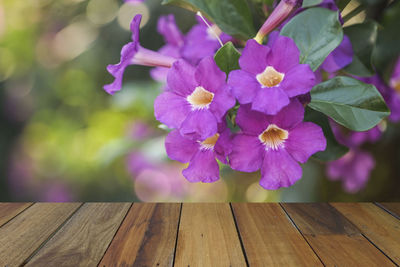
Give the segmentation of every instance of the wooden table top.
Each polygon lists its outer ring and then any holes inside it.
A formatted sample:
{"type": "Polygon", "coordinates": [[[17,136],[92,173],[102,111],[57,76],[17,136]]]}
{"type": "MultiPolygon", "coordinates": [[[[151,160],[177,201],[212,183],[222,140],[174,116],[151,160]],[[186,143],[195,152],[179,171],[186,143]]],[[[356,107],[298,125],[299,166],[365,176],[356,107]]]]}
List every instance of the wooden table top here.
{"type": "Polygon", "coordinates": [[[364,266],[400,266],[400,203],[262,203],[106,203],[0,203],[0,267],[25,266],[85,266],[190,266],[364,266]]]}

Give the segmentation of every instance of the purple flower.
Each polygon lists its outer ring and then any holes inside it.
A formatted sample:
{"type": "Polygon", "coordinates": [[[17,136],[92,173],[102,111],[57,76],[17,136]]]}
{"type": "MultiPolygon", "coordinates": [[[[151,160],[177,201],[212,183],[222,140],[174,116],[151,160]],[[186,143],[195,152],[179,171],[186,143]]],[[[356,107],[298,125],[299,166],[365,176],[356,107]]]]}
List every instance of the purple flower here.
{"type": "Polygon", "coordinates": [[[189,182],[203,182],[205,183],[214,182],[219,179],[219,167],[216,159],[220,160],[223,163],[227,163],[226,157],[230,152],[231,148],[230,139],[230,130],[221,122],[217,133],[203,141],[199,140],[192,140],[184,137],[176,130],[170,132],[166,138],[165,145],[167,154],[171,159],[179,161],[183,163],[189,163],[188,168],[184,169],[182,173],[189,182]]]}
{"type": "Polygon", "coordinates": [[[368,131],[358,132],[354,131],[350,131],[332,121],[331,122],[331,127],[337,141],[345,146],[354,148],[359,146],[367,142],[374,143],[378,141],[382,135],[382,130],[380,125],[376,126],[368,131]]]}
{"type": "Polygon", "coordinates": [[[182,49],[182,56],[187,60],[193,64],[196,65],[199,61],[205,57],[214,55],[214,53],[222,46],[219,42],[218,38],[224,43],[225,43],[233,39],[230,36],[222,32],[216,24],[212,24],[207,22],[210,26],[210,27],[197,15],[198,24],[192,27],[185,37],[185,43],[182,49]]]}
{"type": "Polygon", "coordinates": [[[336,181],[340,179],[343,183],[343,186],[346,191],[350,193],[354,193],[364,188],[370,176],[370,173],[375,166],[375,162],[371,154],[357,149],[351,149],[347,154],[338,160],[328,163],[327,174],[330,180],[336,181]]]}
{"type": "Polygon", "coordinates": [[[293,185],[302,175],[302,170],[298,162],[305,163],[311,155],[319,151],[325,150],[326,144],[326,140],[320,127],[315,124],[308,122],[302,122],[304,115],[304,109],[298,100],[295,99],[275,116],[266,115],[257,111],[251,110],[250,105],[244,105],[240,107],[236,118],[236,122],[242,131],[233,138],[232,143],[232,151],[229,157],[231,167],[236,170],[247,172],[253,172],[261,169],[261,177],[260,184],[263,188],[272,190],[293,185]]]}
{"type": "Polygon", "coordinates": [[[315,83],[315,76],[313,72],[307,64],[299,64],[299,58],[300,52],[293,40],[284,36],[278,36],[273,42],[271,47],[258,44],[254,39],[248,41],[239,60],[240,70],[234,70],[229,75],[228,84],[232,87],[232,91],[234,95],[241,104],[251,104],[251,109],[271,115],[277,114],[281,109],[290,103],[290,98],[300,95],[308,93],[315,83]]]}
{"type": "Polygon", "coordinates": [[[173,63],[176,59],[173,57],[161,54],[144,48],[140,46],[139,39],[139,32],[141,17],[141,15],[136,15],[133,19],[131,23],[132,38],[132,42],[124,45],[121,51],[121,55],[120,62],[114,65],[108,65],[107,68],[108,72],[113,75],[115,79],[113,83],[104,86],[105,91],[110,94],[113,94],[121,89],[123,76],[126,67],[134,64],[146,66],[154,66],[171,67],[173,63]]]}
{"type": "Polygon", "coordinates": [[[352,45],[348,36],[344,35],[341,44],[334,50],[330,53],[321,66],[322,69],[328,72],[332,73],[337,71],[343,68],[351,63],[353,59],[353,52],[352,45]]]}
{"type": "Polygon", "coordinates": [[[391,116],[390,115],[391,120],[396,122],[400,120],[400,58],[399,56],[395,65],[390,81],[390,85],[391,91],[390,89],[388,90],[392,93],[389,94],[390,99],[388,100],[388,104],[392,111],[391,116]]]}
{"type": "MultiPolygon", "coordinates": [[[[158,31],[163,37],[166,44],[158,51],[160,54],[173,57],[174,58],[181,58],[181,50],[183,46],[184,42],[184,37],[182,33],[179,29],[176,24],[174,15],[171,14],[166,16],[162,16],[159,18],[157,27],[158,31]]],[[[158,81],[165,82],[169,68],[163,67],[156,67],[151,70],[150,73],[153,79],[158,81]]]]}
{"type": "Polygon", "coordinates": [[[167,80],[168,90],[159,95],[155,101],[154,106],[154,111],[156,119],[165,124],[171,128],[179,128],[182,135],[196,139],[203,140],[217,133],[217,123],[223,121],[225,113],[235,104],[235,100],[230,93],[230,89],[225,83],[226,75],[217,66],[212,57],[206,57],[195,67],[183,60],[179,60],[174,63],[168,74],[167,80]]]}

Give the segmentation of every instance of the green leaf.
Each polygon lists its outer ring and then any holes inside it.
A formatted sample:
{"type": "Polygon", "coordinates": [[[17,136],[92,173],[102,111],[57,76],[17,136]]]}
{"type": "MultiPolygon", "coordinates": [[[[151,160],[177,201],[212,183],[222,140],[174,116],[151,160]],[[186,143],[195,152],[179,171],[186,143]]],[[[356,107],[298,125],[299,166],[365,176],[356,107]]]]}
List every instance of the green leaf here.
{"type": "Polygon", "coordinates": [[[232,70],[240,69],[238,61],[240,56],[240,54],[231,42],[228,42],[215,53],[214,59],[219,68],[226,73],[227,77],[232,70]]]}
{"type": "Polygon", "coordinates": [[[343,31],[338,16],[338,12],[332,11],[325,8],[311,8],[304,11],[297,15],[285,25],[281,32],[282,35],[287,36],[293,39],[300,50],[301,53],[299,62],[309,64],[314,71],[322,64],[325,59],[341,42],[343,38],[343,31]]]}
{"type": "Polygon", "coordinates": [[[318,125],[322,128],[324,134],[327,141],[326,151],[317,152],[313,157],[324,161],[330,161],[338,159],[348,152],[348,148],[338,143],[333,133],[327,117],[321,113],[312,109],[307,107],[305,113],[304,121],[312,122],[318,125]]]}
{"type": "Polygon", "coordinates": [[[302,8],[305,8],[318,5],[323,1],[321,0],[304,0],[302,6],[302,8]]]}
{"type": "Polygon", "coordinates": [[[230,35],[239,36],[246,39],[254,37],[255,33],[252,16],[246,0],[163,0],[161,4],[173,4],[192,10],[199,10],[210,18],[220,27],[222,31],[230,35]]]}
{"type": "Polygon", "coordinates": [[[372,66],[372,54],[377,38],[378,30],[378,26],[376,22],[372,21],[369,21],[364,23],[352,25],[344,28],[344,32],[350,39],[353,48],[354,54],[352,63],[347,66],[344,70],[350,74],[360,76],[362,77],[371,76],[374,74],[374,70],[372,66]]]}
{"type": "Polygon", "coordinates": [[[342,76],[337,77],[314,86],[311,91],[311,101],[308,106],[330,117],[340,124],[354,131],[365,131],[377,125],[382,119],[390,114],[390,112],[378,90],[373,85],[364,83],[353,78],[342,76]]]}

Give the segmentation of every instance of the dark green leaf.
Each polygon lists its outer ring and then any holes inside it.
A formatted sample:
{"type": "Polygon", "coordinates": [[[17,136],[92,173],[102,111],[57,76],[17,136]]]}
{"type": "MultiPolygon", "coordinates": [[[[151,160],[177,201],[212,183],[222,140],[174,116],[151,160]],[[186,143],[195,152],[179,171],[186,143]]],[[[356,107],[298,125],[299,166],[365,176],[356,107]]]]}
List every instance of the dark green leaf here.
{"type": "Polygon", "coordinates": [[[314,71],[320,66],[328,55],[341,43],[343,36],[342,28],[338,18],[338,12],[332,11],[325,8],[320,8],[311,8],[297,15],[286,24],[280,34],[290,37],[294,40],[301,52],[300,61],[303,63],[309,64],[314,71]]]}
{"type": "Polygon", "coordinates": [[[338,143],[334,135],[330,126],[328,118],[320,112],[314,110],[307,107],[306,110],[304,120],[315,123],[321,127],[324,133],[327,143],[326,150],[317,153],[312,156],[316,158],[325,161],[330,161],[335,160],[341,157],[348,152],[348,148],[338,143]]]}
{"type": "Polygon", "coordinates": [[[339,76],[319,84],[313,87],[311,91],[311,95],[312,99],[309,105],[313,109],[321,112],[330,117],[340,124],[354,131],[365,131],[377,125],[382,119],[390,114],[390,112],[378,90],[373,85],[364,83],[360,81],[349,77],[339,76]]]}
{"type": "Polygon", "coordinates": [[[354,53],[353,62],[344,69],[347,72],[351,74],[363,77],[370,76],[374,74],[374,72],[371,61],[372,52],[376,42],[378,30],[378,25],[374,21],[370,21],[364,23],[352,25],[348,27],[344,28],[344,33],[350,38],[352,45],[354,53]]]}
{"type": "Polygon", "coordinates": [[[214,57],[215,61],[219,68],[223,71],[228,75],[232,70],[239,69],[239,65],[238,61],[240,56],[240,54],[236,49],[232,43],[233,42],[228,42],[222,47],[217,51],[214,57]]]}
{"type": "Polygon", "coordinates": [[[304,8],[305,8],[318,5],[323,1],[321,0],[304,0],[302,6],[304,8]]]}
{"type": "Polygon", "coordinates": [[[249,38],[254,37],[255,33],[252,17],[249,7],[246,0],[163,0],[161,4],[173,4],[192,10],[199,10],[210,18],[220,27],[222,31],[230,35],[239,36],[245,38],[249,38]]]}

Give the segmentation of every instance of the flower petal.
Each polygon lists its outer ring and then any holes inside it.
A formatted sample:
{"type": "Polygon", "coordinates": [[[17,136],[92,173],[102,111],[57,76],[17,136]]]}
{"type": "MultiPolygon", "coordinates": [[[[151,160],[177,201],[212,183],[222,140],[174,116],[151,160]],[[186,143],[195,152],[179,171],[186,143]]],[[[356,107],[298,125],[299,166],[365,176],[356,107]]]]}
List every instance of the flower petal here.
{"type": "Polygon", "coordinates": [[[239,134],[234,136],[232,140],[232,151],[229,156],[230,165],[232,169],[245,172],[252,172],[256,171],[260,169],[262,164],[264,152],[265,151],[263,146],[256,136],[251,136],[244,134],[239,134]]]}
{"type": "Polygon", "coordinates": [[[250,105],[241,105],[238,110],[236,118],[236,123],[245,134],[255,135],[257,136],[261,133],[267,128],[270,123],[269,118],[268,116],[260,112],[253,110],[252,110],[250,105]]]}
{"type": "Polygon", "coordinates": [[[311,69],[308,64],[300,64],[295,67],[289,70],[285,75],[284,79],[280,85],[288,96],[292,97],[308,93],[311,89],[316,83],[316,78],[314,73],[311,69]]]}
{"type": "Polygon", "coordinates": [[[179,161],[183,163],[189,162],[194,155],[199,149],[199,144],[195,141],[185,138],[180,134],[178,130],[175,130],[170,132],[167,136],[165,140],[165,146],[167,155],[170,159],[179,161]]]}
{"type": "Polygon", "coordinates": [[[184,136],[193,139],[203,140],[216,134],[217,132],[217,120],[213,114],[209,110],[205,109],[201,109],[199,110],[195,110],[190,112],[187,117],[183,122],[181,126],[180,133],[184,136]]]}
{"type": "Polygon", "coordinates": [[[226,127],[225,123],[220,123],[218,126],[218,131],[220,135],[214,147],[214,149],[216,156],[222,163],[227,164],[228,162],[226,158],[231,153],[232,149],[232,143],[230,129],[226,127]]]}
{"type": "Polygon", "coordinates": [[[195,68],[190,64],[184,60],[177,60],[172,66],[167,76],[167,83],[170,89],[177,94],[182,96],[186,96],[191,94],[194,90],[197,85],[194,76],[195,68]]]}
{"type": "Polygon", "coordinates": [[[236,102],[234,97],[230,94],[230,88],[227,86],[221,86],[215,94],[212,102],[210,105],[210,110],[214,115],[217,119],[219,123],[220,122],[224,119],[224,116],[228,110],[234,106],[236,102]]]}
{"type": "Polygon", "coordinates": [[[199,150],[193,157],[190,162],[188,168],[184,169],[182,173],[187,180],[191,182],[201,182],[208,183],[217,181],[219,178],[219,167],[217,161],[215,160],[215,156],[213,150],[199,150]]]}
{"type": "Polygon", "coordinates": [[[343,68],[351,63],[353,59],[353,51],[351,42],[348,36],[344,35],[341,43],[336,49],[331,52],[325,60],[322,65],[322,69],[330,73],[335,72],[343,68]]]}
{"type": "Polygon", "coordinates": [[[285,143],[285,148],[290,155],[296,160],[302,163],[306,162],[310,156],[319,151],[324,151],[326,147],[326,140],[323,133],[321,128],[317,125],[313,123],[309,122],[299,123],[295,128],[290,131],[289,136],[285,143]]]}
{"type": "Polygon", "coordinates": [[[304,108],[300,102],[296,99],[291,99],[290,104],[285,107],[277,114],[273,117],[272,122],[273,123],[284,129],[289,130],[294,127],[298,124],[303,121],[304,115],[304,108]]]}
{"type": "Polygon", "coordinates": [[[228,81],[228,85],[230,85],[232,89],[232,93],[241,104],[247,104],[252,102],[255,97],[257,93],[261,88],[261,86],[253,75],[245,71],[241,70],[234,70],[229,73],[228,81]]]}
{"type": "Polygon", "coordinates": [[[261,169],[261,176],[260,185],[264,188],[268,190],[274,190],[278,189],[282,187],[288,187],[292,185],[301,178],[302,174],[302,169],[298,163],[283,149],[277,150],[270,150],[265,152],[264,159],[261,169]]]}
{"type": "Polygon", "coordinates": [[[107,93],[112,94],[113,94],[118,91],[121,90],[123,77],[124,72],[127,66],[131,65],[131,61],[134,57],[138,50],[138,44],[134,42],[131,42],[125,45],[124,45],[121,51],[120,61],[118,64],[110,65],[107,66],[107,69],[110,74],[114,76],[114,81],[110,84],[104,85],[104,89],[107,93]]]}
{"type": "Polygon", "coordinates": [[[154,106],[154,114],[156,119],[166,125],[170,128],[179,128],[188,115],[191,111],[191,107],[184,97],[178,95],[170,91],[166,91],[161,94],[155,99],[154,106]]]}
{"type": "Polygon", "coordinates": [[[269,47],[262,45],[258,43],[253,39],[248,40],[244,49],[243,49],[241,57],[239,59],[239,64],[242,69],[253,74],[258,74],[264,71],[267,65],[266,60],[267,56],[270,51],[269,47]]]}
{"type": "Polygon", "coordinates": [[[176,46],[180,46],[183,45],[184,39],[184,37],[182,33],[179,29],[176,24],[174,14],[170,14],[165,16],[161,16],[158,21],[157,28],[158,32],[163,36],[166,43],[169,44],[176,46]]]}
{"type": "Polygon", "coordinates": [[[274,115],[278,113],[282,108],[288,105],[290,101],[286,93],[279,87],[273,87],[269,88],[263,88],[259,90],[256,96],[253,101],[252,105],[252,109],[262,112],[269,115],[274,115]]]}
{"type": "Polygon", "coordinates": [[[285,36],[279,35],[274,41],[270,52],[267,57],[267,65],[272,66],[278,71],[285,73],[295,66],[299,64],[300,52],[295,43],[291,38],[285,36]]]}
{"type": "Polygon", "coordinates": [[[219,69],[214,60],[213,57],[209,56],[201,60],[196,69],[195,74],[195,78],[198,84],[208,91],[212,92],[216,92],[217,89],[225,84],[226,78],[226,74],[219,69]]]}

